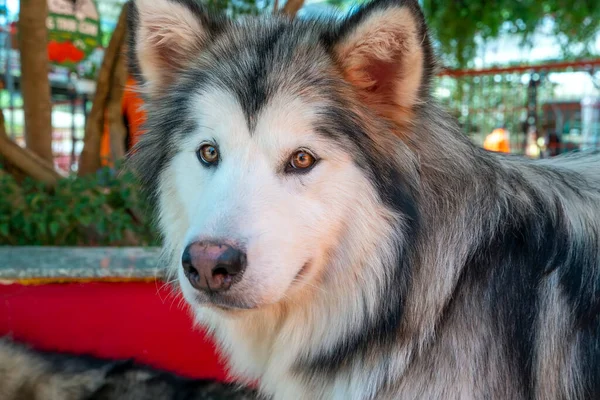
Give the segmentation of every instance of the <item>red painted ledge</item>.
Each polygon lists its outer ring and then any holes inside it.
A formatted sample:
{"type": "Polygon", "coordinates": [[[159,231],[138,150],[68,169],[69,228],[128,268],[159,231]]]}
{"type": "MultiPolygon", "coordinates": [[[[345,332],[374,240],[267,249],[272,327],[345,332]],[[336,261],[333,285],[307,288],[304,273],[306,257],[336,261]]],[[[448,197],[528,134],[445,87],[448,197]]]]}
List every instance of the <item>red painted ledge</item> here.
{"type": "Polygon", "coordinates": [[[121,281],[117,282],[95,281],[64,283],[28,282],[0,284],[0,336],[9,335],[38,349],[90,355],[111,359],[134,359],[139,362],[188,377],[227,380],[224,366],[211,339],[199,328],[194,326],[192,319],[180,298],[175,296],[161,282],[153,281],[121,281]]]}

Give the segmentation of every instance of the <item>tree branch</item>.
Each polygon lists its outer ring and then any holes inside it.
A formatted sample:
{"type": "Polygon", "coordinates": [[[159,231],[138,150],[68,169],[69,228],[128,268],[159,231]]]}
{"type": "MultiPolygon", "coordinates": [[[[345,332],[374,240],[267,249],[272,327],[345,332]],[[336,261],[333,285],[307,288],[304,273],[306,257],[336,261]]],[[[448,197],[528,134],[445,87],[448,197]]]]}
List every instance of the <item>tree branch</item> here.
{"type": "Polygon", "coordinates": [[[84,146],[80,157],[78,175],[81,176],[88,174],[94,173],[101,167],[100,152],[101,136],[103,131],[106,106],[109,99],[119,55],[122,52],[123,44],[125,40],[127,24],[127,7],[123,7],[118,21],[105,54],[98,76],[96,86],[96,91],[92,106],[85,129],[84,146]]]}
{"type": "Polygon", "coordinates": [[[287,0],[281,11],[281,13],[287,16],[292,19],[293,19],[304,4],[304,0],[287,0]]]}
{"type": "Polygon", "coordinates": [[[120,160],[125,156],[125,142],[127,131],[123,120],[122,103],[123,95],[127,79],[127,70],[124,54],[120,54],[117,59],[112,84],[106,109],[106,116],[108,120],[108,127],[110,139],[111,158],[114,163],[120,160]]]}
{"type": "Polygon", "coordinates": [[[56,171],[51,163],[35,154],[30,150],[22,148],[11,140],[6,133],[4,117],[2,110],[0,110],[0,155],[13,167],[23,174],[45,183],[48,186],[55,186],[58,180],[64,177],[56,171]]]}

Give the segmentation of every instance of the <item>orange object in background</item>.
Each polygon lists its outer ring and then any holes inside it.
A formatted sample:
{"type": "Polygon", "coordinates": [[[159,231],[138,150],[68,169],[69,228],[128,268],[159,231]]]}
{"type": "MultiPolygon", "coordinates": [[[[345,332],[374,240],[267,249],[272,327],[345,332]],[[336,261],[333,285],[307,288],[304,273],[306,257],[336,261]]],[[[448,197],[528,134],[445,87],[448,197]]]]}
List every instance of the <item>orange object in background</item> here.
{"type": "Polygon", "coordinates": [[[483,148],[487,150],[497,152],[510,153],[510,146],[508,137],[508,133],[505,129],[501,128],[497,128],[492,131],[486,138],[483,144],[483,148]]]}
{"type": "MultiPolygon", "coordinates": [[[[128,135],[126,147],[126,151],[130,149],[138,142],[140,137],[143,133],[141,127],[144,122],[146,117],[145,113],[142,109],[143,101],[136,91],[136,81],[131,77],[129,77],[123,94],[122,105],[122,113],[124,118],[127,122],[128,135]]],[[[105,117],[104,129],[102,134],[100,154],[103,166],[108,166],[112,164],[111,160],[110,137],[108,122],[105,117]]]]}
{"type": "Polygon", "coordinates": [[[85,53],[75,46],[71,41],[57,42],[53,40],[50,40],[47,47],[48,53],[49,61],[59,63],[63,63],[66,61],[74,63],[77,63],[81,61],[85,58],[85,53]]]}

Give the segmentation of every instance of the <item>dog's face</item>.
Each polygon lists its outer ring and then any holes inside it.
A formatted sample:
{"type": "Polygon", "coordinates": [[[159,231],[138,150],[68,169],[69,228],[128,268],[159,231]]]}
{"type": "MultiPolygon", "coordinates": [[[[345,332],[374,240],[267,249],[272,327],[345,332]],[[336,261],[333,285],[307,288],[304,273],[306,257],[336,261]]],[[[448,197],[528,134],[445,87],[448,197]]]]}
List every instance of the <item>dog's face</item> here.
{"type": "Polygon", "coordinates": [[[324,280],[341,283],[340,274],[361,274],[348,265],[346,270],[330,271],[332,258],[343,259],[338,246],[374,246],[389,226],[412,217],[410,186],[398,174],[398,154],[403,152],[409,165],[410,154],[395,133],[410,119],[428,87],[430,51],[425,30],[416,2],[384,1],[367,6],[344,22],[293,22],[279,18],[232,21],[209,15],[191,0],[136,0],[130,9],[131,59],[140,77],[148,112],[148,129],[133,157],[144,184],[156,194],[161,232],[184,295],[193,304],[207,304],[225,308],[255,308],[292,299],[304,289],[320,286],[324,280]]]}
{"type": "MultiPolygon", "coordinates": [[[[243,111],[234,95],[220,88],[213,88],[196,96],[194,108],[198,110],[199,124],[178,146],[162,177],[161,208],[166,215],[161,222],[166,235],[178,236],[178,254],[192,243],[217,243],[243,253],[245,264],[228,290],[220,291],[209,275],[215,271],[198,271],[200,278],[207,281],[208,290],[195,291],[184,268],[177,268],[184,293],[225,306],[249,307],[279,301],[297,281],[308,280],[322,267],[332,241],[337,240],[344,222],[367,195],[364,174],[338,143],[315,131],[320,104],[281,94],[274,97],[257,116],[255,126],[250,130],[243,111]]],[[[202,248],[199,256],[204,257],[202,248]]]]}

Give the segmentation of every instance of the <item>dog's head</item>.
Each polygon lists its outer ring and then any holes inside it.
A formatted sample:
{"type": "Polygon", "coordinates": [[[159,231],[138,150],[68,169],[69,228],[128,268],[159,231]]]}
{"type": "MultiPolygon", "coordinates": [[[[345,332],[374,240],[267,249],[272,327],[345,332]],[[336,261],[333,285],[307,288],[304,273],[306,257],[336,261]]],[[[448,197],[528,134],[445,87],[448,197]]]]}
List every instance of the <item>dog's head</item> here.
{"type": "Polygon", "coordinates": [[[130,62],[146,101],[147,131],[132,157],[145,188],[154,193],[165,247],[186,298],[193,304],[207,304],[224,308],[257,308],[284,301],[324,285],[344,285],[346,275],[353,281],[383,281],[382,271],[370,271],[368,265],[375,262],[373,248],[385,257],[397,258],[396,243],[407,238],[418,217],[414,199],[416,162],[405,142],[421,106],[428,100],[433,65],[431,49],[424,21],[416,0],[376,0],[342,20],[294,21],[281,17],[255,17],[233,20],[211,14],[192,0],[134,0],[129,10],[130,62]]]}

